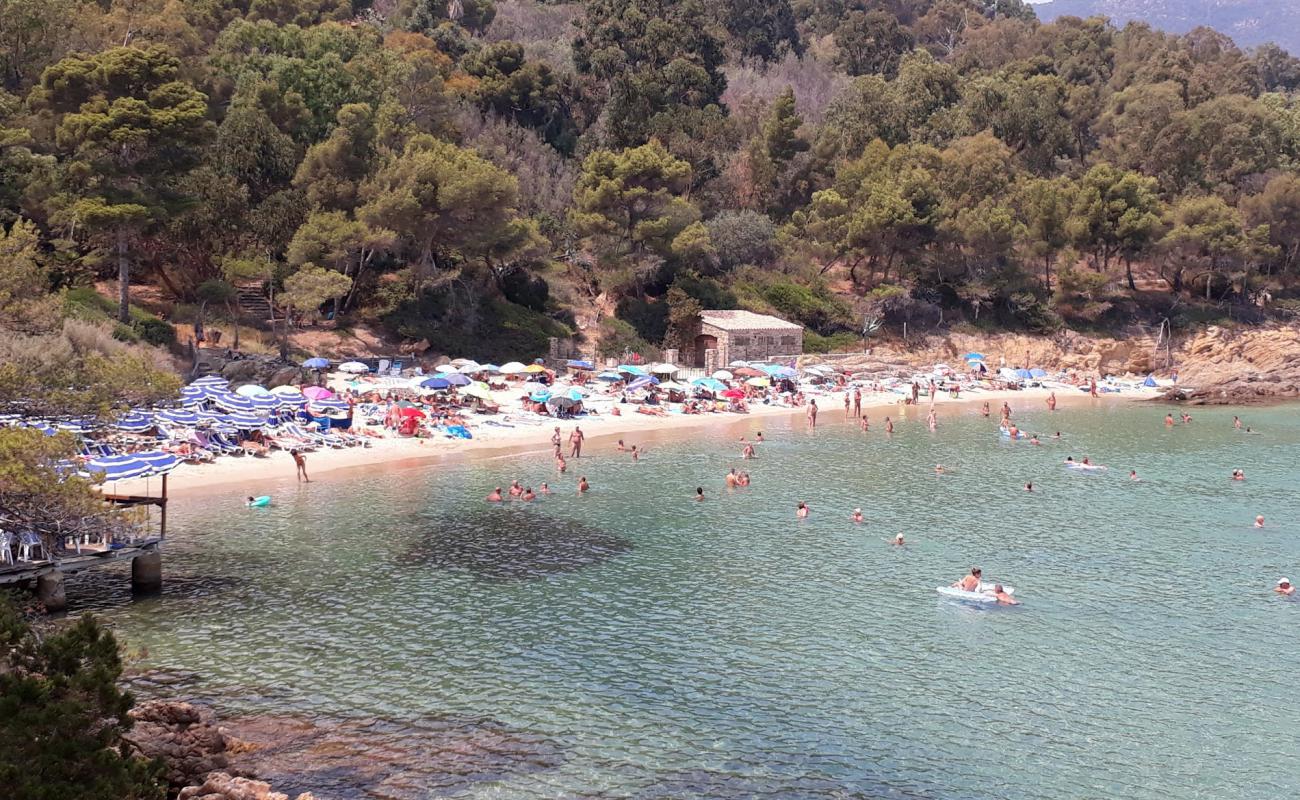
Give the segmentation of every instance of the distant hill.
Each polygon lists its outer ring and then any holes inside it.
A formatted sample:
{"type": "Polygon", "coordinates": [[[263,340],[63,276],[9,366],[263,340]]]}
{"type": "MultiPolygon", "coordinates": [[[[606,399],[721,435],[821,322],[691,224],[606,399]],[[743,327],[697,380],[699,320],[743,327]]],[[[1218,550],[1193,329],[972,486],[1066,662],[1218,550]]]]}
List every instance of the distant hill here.
{"type": "Polygon", "coordinates": [[[1131,20],[1145,21],[1154,27],[1172,32],[1183,33],[1199,26],[1207,26],[1231,36],[1241,47],[1252,47],[1272,41],[1294,54],[1300,54],[1300,0],[1050,0],[1033,6],[1040,19],[1047,21],[1066,15],[1083,17],[1102,15],[1110,18],[1119,26],[1131,20]]]}

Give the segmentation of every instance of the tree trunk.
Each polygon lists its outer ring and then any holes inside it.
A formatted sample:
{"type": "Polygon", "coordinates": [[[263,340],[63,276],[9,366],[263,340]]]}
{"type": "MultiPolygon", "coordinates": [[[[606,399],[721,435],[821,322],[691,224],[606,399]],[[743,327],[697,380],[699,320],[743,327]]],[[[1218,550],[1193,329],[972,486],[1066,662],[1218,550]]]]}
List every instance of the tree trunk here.
{"type": "MultiPolygon", "coordinates": [[[[240,346],[240,332],[239,319],[241,311],[239,306],[238,299],[233,304],[227,301],[227,309],[231,316],[233,327],[233,341],[232,348],[237,351],[240,346]]],[[[274,316],[273,309],[272,316],[274,316]]]]}
{"type": "Polygon", "coordinates": [[[1044,267],[1045,289],[1049,294],[1052,291],[1051,286],[1051,270],[1052,256],[1049,254],[1044,256],[1044,267]]]}
{"type": "Polygon", "coordinates": [[[130,324],[130,315],[129,311],[130,299],[129,291],[130,285],[130,265],[127,256],[127,231],[123,228],[118,230],[116,238],[116,247],[118,262],[119,300],[119,323],[130,324]]]}
{"type": "Polygon", "coordinates": [[[1137,291],[1134,278],[1131,259],[1126,257],[1125,260],[1126,277],[1128,285],[1131,291],[1135,292],[1137,291]]]}

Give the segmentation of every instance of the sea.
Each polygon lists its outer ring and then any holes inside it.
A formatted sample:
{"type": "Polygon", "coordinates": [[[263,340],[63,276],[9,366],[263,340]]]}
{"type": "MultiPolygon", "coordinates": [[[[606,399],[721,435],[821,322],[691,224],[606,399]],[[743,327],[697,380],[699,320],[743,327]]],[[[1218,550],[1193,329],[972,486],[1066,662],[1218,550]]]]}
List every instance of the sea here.
{"type": "Polygon", "coordinates": [[[1299,408],[1189,408],[1193,421],[1165,427],[1167,406],[1102,398],[1048,412],[1038,401],[1011,404],[1019,426],[1043,437],[1041,445],[1003,439],[975,405],[939,406],[938,430],[928,431],[923,412],[871,411],[869,433],[827,408],[814,432],[798,416],[732,421],[659,438],[623,437],[646,448],[639,462],[594,438],[564,476],[556,473],[541,426],[535,452],[322,474],[311,483],[240,487],[172,501],[161,595],[134,599],[121,572],[96,570],[69,582],[71,611],[102,613],[128,648],[143,693],[193,697],[270,741],[261,771],[281,791],[316,791],[316,798],[1004,798],[1008,800],[1276,798],[1300,793],[1300,600],[1272,592],[1279,576],[1300,580],[1299,408]],[[1015,589],[1016,608],[963,604],[936,593],[974,567],[1015,589]],[[515,481],[554,492],[530,503],[487,504],[484,496],[515,481]],[[723,479],[731,467],[751,473],[751,486],[728,490],[723,479]],[[1089,475],[1064,468],[1067,456],[1109,467],[1089,475]],[[741,441],[762,431],[756,458],[743,462],[741,441]],[[272,494],[268,508],[245,508],[246,494],[272,494]],[[574,490],[579,475],[593,486],[584,497],[574,490]]]}

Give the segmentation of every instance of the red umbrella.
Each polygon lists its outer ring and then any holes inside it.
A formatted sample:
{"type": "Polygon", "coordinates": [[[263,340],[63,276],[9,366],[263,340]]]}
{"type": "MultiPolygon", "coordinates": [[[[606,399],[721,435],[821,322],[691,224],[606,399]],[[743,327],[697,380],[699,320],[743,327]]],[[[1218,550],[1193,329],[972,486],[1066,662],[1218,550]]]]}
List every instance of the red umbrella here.
{"type": "Polygon", "coordinates": [[[402,417],[417,418],[425,418],[426,414],[420,409],[411,407],[397,409],[402,417]]]}
{"type": "Polygon", "coordinates": [[[745,397],[745,393],[739,389],[734,388],[725,390],[721,394],[722,397],[732,399],[742,399],[745,397]]]}
{"type": "Polygon", "coordinates": [[[742,367],[732,371],[734,376],[739,377],[766,377],[767,373],[760,371],[760,370],[748,367],[742,367]]]}

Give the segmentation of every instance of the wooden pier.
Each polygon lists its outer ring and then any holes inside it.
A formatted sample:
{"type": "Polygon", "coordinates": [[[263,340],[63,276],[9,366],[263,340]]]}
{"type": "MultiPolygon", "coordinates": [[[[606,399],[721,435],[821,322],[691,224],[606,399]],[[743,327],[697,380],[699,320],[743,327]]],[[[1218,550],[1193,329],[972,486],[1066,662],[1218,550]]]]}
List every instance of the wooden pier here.
{"type": "Polygon", "coordinates": [[[130,560],[132,564],[132,586],[136,591],[151,592],[161,589],[161,549],[166,537],[167,511],[167,480],[164,474],[160,496],[103,494],[103,502],[117,508],[154,507],[159,508],[159,525],[156,533],[142,533],[127,543],[105,543],[65,542],[53,553],[45,552],[42,544],[42,559],[25,561],[13,559],[13,563],[0,562],[0,586],[19,584],[33,586],[37,596],[49,612],[59,612],[67,609],[64,588],[64,576],[85,570],[130,560]]]}

